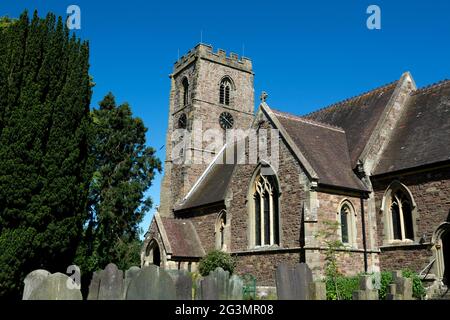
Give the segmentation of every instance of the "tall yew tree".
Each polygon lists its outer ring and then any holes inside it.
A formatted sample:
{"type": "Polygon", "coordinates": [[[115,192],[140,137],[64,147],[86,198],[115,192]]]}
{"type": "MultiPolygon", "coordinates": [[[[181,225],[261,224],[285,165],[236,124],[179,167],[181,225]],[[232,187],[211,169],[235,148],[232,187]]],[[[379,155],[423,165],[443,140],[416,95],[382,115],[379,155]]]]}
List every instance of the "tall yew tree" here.
{"type": "Polygon", "coordinates": [[[25,275],[34,269],[43,268],[52,272],[65,270],[73,262],[87,216],[88,194],[92,171],[89,154],[89,133],[91,128],[89,110],[91,91],[88,60],[89,52],[88,44],[70,35],[61,18],[49,13],[43,20],[35,12],[30,22],[27,12],[23,12],[19,20],[0,26],[0,296],[15,298],[20,297],[25,275]]]}
{"type": "Polygon", "coordinates": [[[99,104],[100,108],[92,111],[92,117],[93,121],[91,151],[94,158],[94,164],[95,170],[90,189],[90,217],[85,229],[83,245],[80,247],[77,262],[81,267],[82,271],[89,277],[91,272],[104,267],[110,262],[114,262],[122,269],[126,269],[133,265],[139,265],[140,261],[139,256],[140,245],[139,236],[139,224],[152,203],[150,198],[145,198],[145,192],[151,185],[155,172],[161,170],[161,161],[155,157],[155,149],[145,146],[147,129],[140,118],[133,117],[130,107],[125,103],[117,106],[113,95],[109,92],[99,104]]]}

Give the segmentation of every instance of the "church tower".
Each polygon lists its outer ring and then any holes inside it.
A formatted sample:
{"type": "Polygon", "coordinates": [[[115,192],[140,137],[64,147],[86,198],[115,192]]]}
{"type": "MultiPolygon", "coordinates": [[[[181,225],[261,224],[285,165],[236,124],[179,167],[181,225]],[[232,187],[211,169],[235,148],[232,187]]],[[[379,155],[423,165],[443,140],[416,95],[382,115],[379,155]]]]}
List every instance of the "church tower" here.
{"type": "Polygon", "coordinates": [[[211,142],[203,141],[202,136],[209,129],[219,130],[225,135],[225,131],[229,129],[248,129],[253,119],[254,101],[254,94],[252,62],[244,57],[239,58],[237,54],[231,52],[228,57],[226,52],[220,49],[215,53],[210,45],[199,44],[177,61],[170,76],[171,83],[168,124],[166,139],[166,157],[164,167],[164,176],[162,180],[159,212],[162,216],[171,217],[175,205],[181,201],[204,171],[210,164],[204,161],[184,161],[187,155],[209,154],[211,158],[217,153],[208,147],[211,142]],[[192,133],[198,143],[183,144],[183,148],[179,151],[180,141],[184,139],[180,132],[192,133]]]}

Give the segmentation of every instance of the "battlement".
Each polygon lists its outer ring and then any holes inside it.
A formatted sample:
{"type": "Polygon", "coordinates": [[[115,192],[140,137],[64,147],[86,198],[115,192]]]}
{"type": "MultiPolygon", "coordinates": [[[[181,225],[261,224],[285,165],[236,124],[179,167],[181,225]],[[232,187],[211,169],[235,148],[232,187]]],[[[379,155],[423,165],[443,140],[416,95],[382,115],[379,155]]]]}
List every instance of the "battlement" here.
{"type": "Polygon", "coordinates": [[[222,64],[248,72],[252,72],[252,63],[250,59],[243,56],[239,57],[239,55],[231,51],[228,56],[225,50],[219,49],[215,52],[213,51],[213,47],[210,45],[199,43],[193,49],[189,50],[187,54],[184,55],[177,60],[174,65],[174,73],[176,73],[196,59],[199,58],[212,61],[218,63],[222,64]]]}

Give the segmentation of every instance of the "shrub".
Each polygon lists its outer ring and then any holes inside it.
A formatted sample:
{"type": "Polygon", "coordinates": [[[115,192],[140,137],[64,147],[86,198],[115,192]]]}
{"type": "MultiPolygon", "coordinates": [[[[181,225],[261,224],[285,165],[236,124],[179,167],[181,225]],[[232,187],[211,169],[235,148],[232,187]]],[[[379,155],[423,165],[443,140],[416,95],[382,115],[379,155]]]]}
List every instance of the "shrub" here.
{"type": "Polygon", "coordinates": [[[326,290],[327,300],[352,300],[352,296],[354,291],[359,290],[359,276],[347,277],[341,275],[334,278],[328,277],[326,279],[326,290]]]}
{"type": "Polygon", "coordinates": [[[379,299],[382,300],[386,299],[386,297],[388,290],[389,284],[391,284],[393,280],[392,273],[387,271],[380,272],[381,278],[379,293],[379,299]]]}
{"type": "Polygon", "coordinates": [[[425,297],[426,293],[426,291],[420,278],[417,273],[412,271],[408,269],[404,269],[403,271],[402,269],[402,276],[406,278],[410,278],[412,279],[412,283],[413,297],[419,299],[421,299],[425,297]]]}
{"type": "MultiPolygon", "coordinates": [[[[414,272],[409,269],[402,269],[402,276],[406,278],[412,278],[412,283],[413,297],[417,299],[422,299],[426,295],[426,291],[421,280],[420,279],[417,273],[414,272]]],[[[379,292],[379,298],[382,300],[386,299],[389,284],[393,283],[392,272],[388,271],[382,271],[381,274],[381,286],[379,292]]]]}
{"type": "Polygon", "coordinates": [[[230,272],[231,275],[234,271],[235,267],[235,261],[230,254],[224,252],[219,250],[214,250],[210,252],[204,257],[200,260],[199,267],[199,271],[202,276],[207,276],[210,272],[215,270],[216,268],[220,267],[225,270],[230,272]]]}

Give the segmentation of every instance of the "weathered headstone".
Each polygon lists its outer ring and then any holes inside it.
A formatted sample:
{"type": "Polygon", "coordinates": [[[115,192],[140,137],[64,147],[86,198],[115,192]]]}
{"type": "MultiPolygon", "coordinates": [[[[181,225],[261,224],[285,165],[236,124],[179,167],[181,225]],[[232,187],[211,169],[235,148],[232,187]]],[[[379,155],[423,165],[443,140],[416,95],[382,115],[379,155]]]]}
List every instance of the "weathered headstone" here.
{"type": "Polygon", "coordinates": [[[309,284],[309,299],[312,300],[326,300],[326,286],[325,282],[321,281],[317,281],[309,284]]]}
{"type": "Polygon", "coordinates": [[[98,300],[121,300],[123,297],[123,288],[124,286],[123,271],[119,270],[115,264],[111,263],[106,266],[106,268],[100,273],[100,284],[98,296],[98,300]]]}
{"type": "Polygon", "coordinates": [[[228,299],[231,300],[242,300],[243,298],[243,291],[244,283],[242,279],[238,276],[234,275],[230,278],[229,282],[228,291],[228,299]]]}
{"type": "Polygon", "coordinates": [[[33,271],[28,274],[24,280],[24,288],[22,300],[29,300],[29,298],[32,292],[41,284],[43,280],[49,276],[51,274],[47,271],[42,269],[38,269],[33,271]]]}
{"type": "Polygon", "coordinates": [[[126,296],[126,300],[172,300],[176,299],[176,291],[174,282],[168,273],[155,265],[152,265],[143,267],[136,277],[132,279],[128,288],[126,296]]]}
{"type": "Polygon", "coordinates": [[[393,283],[389,285],[389,292],[386,296],[386,300],[413,300],[412,294],[413,296],[412,287],[412,279],[403,277],[401,271],[395,271],[392,273],[393,283]]]}
{"type": "Polygon", "coordinates": [[[103,271],[99,270],[101,271],[96,271],[93,273],[91,281],[89,287],[89,291],[88,295],[87,300],[98,300],[100,286],[101,272],[103,271]]]}
{"type": "Polygon", "coordinates": [[[166,272],[170,275],[174,282],[176,291],[177,300],[192,300],[192,294],[193,284],[192,277],[190,276],[188,271],[184,270],[166,270],[166,272]]]}
{"type": "Polygon", "coordinates": [[[207,276],[200,280],[196,293],[196,300],[239,300],[243,299],[243,282],[241,278],[234,274],[231,278],[229,272],[224,270],[221,268],[217,268],[207,276]]]}
{"type": "Polygon", "coordinates": [[[128,288],[131,282],[139,273],[141,269],[140,268],[136,266],[133,266],[126,270],[125,275],[124,285],[123,292],[123,299],[126,299],[126,294],[128,290],[128,288]]]}
{"type": "Polygon", "coordinates": [[[292,270],[288,265],[283,263],[278,266],[276,272],[276,282],[278,297],[279,300],[309,300],[309,291],[310,285],[313,281],[311,268],[309,268],[307,264],[303,263],[296,264],[292,270]]]}
{"type": "Polygon", "coordinates": [[[73,288],[73,280],[66,275],[60,273],[56,273],[50,275],[43,280],[40,285],[33,290],[28,300],[82,300],[81,290],[73,288]]]}
{"type": "Polygon", "coordinates": [[[361,275],[359,286],[360,286],[360,290],[354,291],[352,296],[354,301],[355,300],[377,300],[379,299],[378,290],[374,288],[374,280],[372,276],[368,275],[363,275],[362,277],[361,275]]]}

